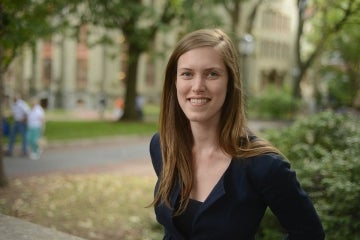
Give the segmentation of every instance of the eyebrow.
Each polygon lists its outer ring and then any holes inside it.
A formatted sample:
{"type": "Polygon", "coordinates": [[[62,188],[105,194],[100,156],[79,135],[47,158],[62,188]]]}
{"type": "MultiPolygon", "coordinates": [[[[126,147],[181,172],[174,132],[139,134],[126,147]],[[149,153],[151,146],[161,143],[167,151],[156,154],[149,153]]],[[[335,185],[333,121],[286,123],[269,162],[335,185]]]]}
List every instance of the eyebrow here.
{"type": "MultiPolygon", "coordinates": [[[[208,67],[210,68],[205,68],[204,71],[209,71],[214,70],[222,72],[226,70],[220,67],[208,67]]],[[[192,71],[193,69],[194,68],[184,67],[180,67],[182,68],[177,68],[177,70],[181,70],[185,71],[183,70],[188,70],[192,71]]]]}

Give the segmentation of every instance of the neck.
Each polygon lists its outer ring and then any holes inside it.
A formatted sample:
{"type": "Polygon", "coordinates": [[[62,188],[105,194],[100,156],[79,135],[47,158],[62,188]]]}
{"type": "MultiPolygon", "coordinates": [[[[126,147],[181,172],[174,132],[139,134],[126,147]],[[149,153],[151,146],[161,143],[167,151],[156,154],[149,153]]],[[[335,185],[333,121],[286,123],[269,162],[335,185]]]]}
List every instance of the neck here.
{"type": "Polygon", "coordinates": [[[194,142],[193,151],[196,152],[200,152],[218,149],[218,131],[216,126],[214,125],[206,125],[198,123],[193,123],[191,126],[194,142]]]}

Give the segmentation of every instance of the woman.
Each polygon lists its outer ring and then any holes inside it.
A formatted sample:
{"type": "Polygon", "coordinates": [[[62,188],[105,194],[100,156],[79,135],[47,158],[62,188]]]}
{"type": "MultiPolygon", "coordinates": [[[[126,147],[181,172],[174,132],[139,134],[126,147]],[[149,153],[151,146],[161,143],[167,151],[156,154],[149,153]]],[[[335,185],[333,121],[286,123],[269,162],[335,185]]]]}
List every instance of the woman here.
{"type": "Polygon", "coordinates": [[[236,49],[227,35],[219,29],[203,29],[188,34],[178,42],[170,58],[166,69],[161,104],[159,133],[154,135],[150,144],[150,153],[158,179],[155,189],[154,207],[158,222],[164,226],[165,232],[164,239],[239,239],[243,240],[254,239],[266,207],[270,207],[288,233],[287,239],[324,239],[323,229],[317,214],[308,196],[301,188],[288,162],[284,161],[278,150],[265,141],[253,135],[247,128],[244,110],[243,92],[240,80],[239,62],[236,49]]]}
{"type": "Polygon", "coordinates": [[[39,141],[42,135],[45,125],[45,114],[43,109],[40,105],[37,99],[38,98],[33,97],[30,101],[31,109],[28,115],[27,124],[28,125],[27,138],[30,148],[29,157],[33,160],[38,160],[40,157],[39,141]]]}

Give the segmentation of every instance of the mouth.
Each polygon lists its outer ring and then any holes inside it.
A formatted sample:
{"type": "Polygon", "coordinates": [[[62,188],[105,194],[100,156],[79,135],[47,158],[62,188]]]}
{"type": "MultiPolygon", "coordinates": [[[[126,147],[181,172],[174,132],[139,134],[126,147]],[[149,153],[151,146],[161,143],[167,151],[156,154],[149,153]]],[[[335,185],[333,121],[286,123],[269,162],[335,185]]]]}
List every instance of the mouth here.
{"type": "Polygon", "coordinates": [[[198,105],[202,105],[207,103],[210,102],[210,98],[188,98],[188,102],[189,100],[191,104],[198,105]]]}

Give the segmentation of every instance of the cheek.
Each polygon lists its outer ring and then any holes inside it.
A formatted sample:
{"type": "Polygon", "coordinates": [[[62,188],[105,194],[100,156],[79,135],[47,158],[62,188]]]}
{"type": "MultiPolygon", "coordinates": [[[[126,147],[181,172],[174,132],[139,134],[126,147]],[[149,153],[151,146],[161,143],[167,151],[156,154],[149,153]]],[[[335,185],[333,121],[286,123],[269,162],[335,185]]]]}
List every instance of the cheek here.
{"type": "Polygon", "coordinates": [[[225,87],[223,84],[219,84],[221,85],[218,85],[214,87],[215,91],[215,93],[217,96],[221,96],[221,98],[223,98],[225,100],[227,93],[227,88],[226,84],[225,87]]]}
{"type": "Polygon", "coordinates": [[[181,108],[182,108],[182,106],[183,104],[182,105],[183,100],[181,99],[183,99],[182,95],[183,95],[181,90],[181,86],[180,88],[179,84],[176,83],[175,85],[176,91],[176,95],[177,101],[181,108]]]}
{"type": "Polygon", "coordinates": [[[222,88],[221,90],[217,92],[217,96],[219,97],[219,101],[218,103],[222,108],[224,104],[227,96],[227,89],[222,88]]]}
{"type": "Polygon", "coordinates": [[[187,89],[186,85],[184,84],[180,84],[182,83],[177,82],[175,86],[176,86],[176,91],[178,99],[179,101],[180,99],[180,101],[186,97],[187,89]]]}

